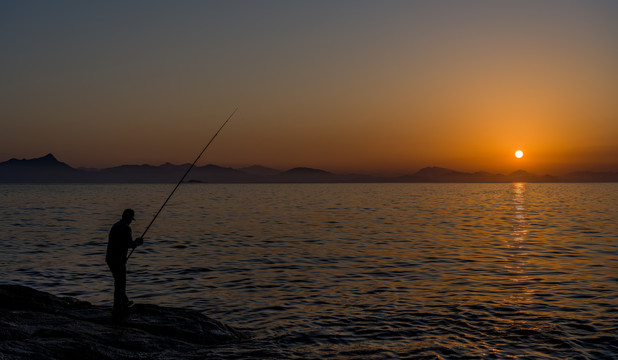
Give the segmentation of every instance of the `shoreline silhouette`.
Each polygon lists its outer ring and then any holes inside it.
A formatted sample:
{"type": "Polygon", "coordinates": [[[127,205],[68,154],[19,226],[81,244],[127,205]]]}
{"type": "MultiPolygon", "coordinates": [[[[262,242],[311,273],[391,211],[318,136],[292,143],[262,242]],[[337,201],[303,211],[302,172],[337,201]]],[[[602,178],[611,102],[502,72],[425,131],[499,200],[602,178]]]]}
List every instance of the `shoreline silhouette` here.
{"type": "MultiPolygon", "coordinates": [[[[471,173],[440,167],[426,167],[414,173],[398,176],[381,176],[362,174],[338,174],[319,169],[304,167],[298,167],[283,171],[258,165],[240,168],[224,167],[212,164],[194,167],[185,181],[191,183],[450,183],[471,183],[550,182],[618,182],[618,172],[577,171],[562,175],[537,175],[521,169],[507,175],[480,171],[471,173]]],[[[191,164],[182,164],[178,165],[167,163],[157,166],[145,164],[141,165],[124,165],[100,169],[75,168],[59,160],[51,153],[39,158],[27,159],[12,159],[0,163],[0,183],[175,183],[188,168],[191,164]]]]}

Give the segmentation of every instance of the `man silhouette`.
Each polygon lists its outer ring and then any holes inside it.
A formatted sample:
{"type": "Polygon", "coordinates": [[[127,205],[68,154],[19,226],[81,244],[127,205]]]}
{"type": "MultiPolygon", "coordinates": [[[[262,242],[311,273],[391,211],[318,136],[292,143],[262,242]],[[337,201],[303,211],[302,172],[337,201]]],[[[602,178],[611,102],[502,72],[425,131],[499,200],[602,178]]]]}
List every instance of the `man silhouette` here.
{"type": "Polygon", "coordinates": [[[128,249],[136,247],[143,244],[143,239],[139,237],[133,240],[130,224],[134,220],[134,211],[131,209],[125,209],[121,219],[113,225],[109,233],[106,257],[106,261],[114,279],[114,297],[113,314],[115,317],[124,315],[133,302],[129,300],[126,294],[126,266],[128,249]]]}

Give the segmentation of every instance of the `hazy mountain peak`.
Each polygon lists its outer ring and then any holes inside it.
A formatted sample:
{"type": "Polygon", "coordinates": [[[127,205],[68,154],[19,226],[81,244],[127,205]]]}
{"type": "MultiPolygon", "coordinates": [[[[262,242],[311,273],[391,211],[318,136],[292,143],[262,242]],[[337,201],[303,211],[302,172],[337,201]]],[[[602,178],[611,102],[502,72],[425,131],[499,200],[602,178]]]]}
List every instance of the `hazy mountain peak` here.
{"type": "Polygon", "coordinates": [[[535,176],[535,174],[533,174],[524,170],[520,169],[521,170],[517,170],[510,174],[510,176],[535,176]]]}
{"type": "Polygon", "coordinates": [[[246,167],[245,167],[238,169],[248,174],[262,176],[271,176],[280,173],[280,170],[275,169],[259,165],[254,165],[246,167]]]}
{"type": "Polygon", "coordinates": [[[329,175],[333,174],[329,172],[324,170],[305,167],[297,167],[286,171],[282,173],[285,174],[292,174],[296,175],[305,174],[313,174],[311,175],[319,174],[325,175],[329,175]]]}
{"type": "Polygon", "coordinates": [[[51,153],[48,153],[48,154],[40,158],[39,159],[39,160],[52,161],[58,162],[58,161],[55,156],[51,153]]]}
{"type": "Polygon", "coordinates": [[[457,172],[455,170],[439,167],[434,167],[427,167],[423,168],[416,173],[416,175],[421,176],[442,176],[452,174],[457,172]]]}
{"type": "Polygon", "coordinates": [[[26,159],[18,159],[14,158],[2,164],[9,164],[21,166],[54,166],[71,167],[63,162],[58,161],[56,157],[53,154],[49,153],[46,155],[38,158],[26,159]]]}

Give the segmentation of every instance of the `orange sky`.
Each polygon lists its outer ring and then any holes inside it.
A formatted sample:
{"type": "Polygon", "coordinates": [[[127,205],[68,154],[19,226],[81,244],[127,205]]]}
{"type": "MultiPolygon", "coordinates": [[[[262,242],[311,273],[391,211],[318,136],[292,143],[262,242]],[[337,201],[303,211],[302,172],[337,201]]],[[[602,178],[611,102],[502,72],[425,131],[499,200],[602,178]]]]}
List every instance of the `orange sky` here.
{"type": "Polygon", "coordinates": [[[618,23],[618,4],[608,1],[556,1],[521,1],[403,2],[399,1],[225,2],[106,2],[98,4],[35,2],[0,4],[0,41],[3,51],[0,63],[0,159],[38,157],[51,152],[72,166],[103,167],[135,163],[190,163],[235,106],[241,108],[200,162],[236,167],[257,164],[283,169],[303,165],[337,172],[408,173],[426,166],[441,166],[463,171],[511,172],[519,168],[538,173],[559,174],[575,170],[618,170],[618,23]],[[521,160],[513,156],[518,148],[526,154],[521,160]]]}

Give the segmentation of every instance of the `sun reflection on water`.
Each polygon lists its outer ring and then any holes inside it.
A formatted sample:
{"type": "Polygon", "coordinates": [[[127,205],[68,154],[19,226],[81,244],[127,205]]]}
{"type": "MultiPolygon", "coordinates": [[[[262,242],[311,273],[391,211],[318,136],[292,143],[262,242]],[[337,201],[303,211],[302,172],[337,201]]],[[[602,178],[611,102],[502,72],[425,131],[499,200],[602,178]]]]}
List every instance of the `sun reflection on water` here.
{"type": "Polygon", "coordinates": [[[515,290],[509,297],[508,302],[514,304],[527,304],[532,302],[532,297],[534,290],[530,287],[531,279],[529,275],[526,271],[526,267],[529,262],[529,253],[525,246],[526,238],[528,234],[528,224],[526,216],[526,201],[525,197],[526,187],[526,183],[513,183],[513,192],[512,199],[514,208],[512,236],[507,240],[506,245],[508,251],[508,261],[505,267],[506,271],[510,274],[510,280],[515,286],[515,290]]]}

